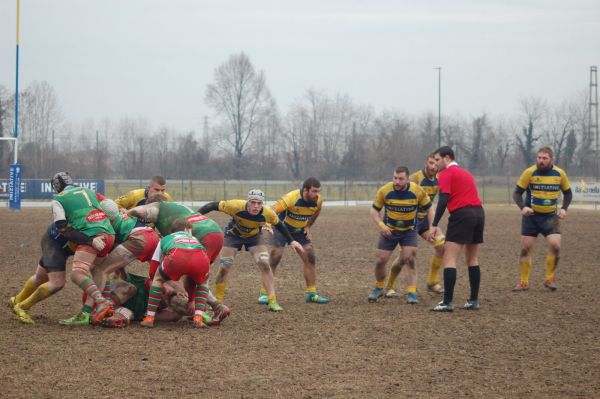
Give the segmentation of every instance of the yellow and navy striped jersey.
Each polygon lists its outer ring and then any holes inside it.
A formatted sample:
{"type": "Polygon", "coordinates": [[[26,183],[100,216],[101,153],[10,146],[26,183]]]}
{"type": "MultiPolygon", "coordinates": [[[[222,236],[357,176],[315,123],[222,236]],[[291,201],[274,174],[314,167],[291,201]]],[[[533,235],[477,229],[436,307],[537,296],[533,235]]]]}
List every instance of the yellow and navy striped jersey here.
{"type": "MultiPolygon", "coordinates": [[[[438,182],[437,175],[433,178],[429,178],[423,170],[420,170],[410,175],[409,180],[419,185],[429,196],[431,202],[433,202],[438,192],[438,182]]],[[[427,211],[419,207],[418,212],[418,219],[421,220],[427,215],[427,211]]]]}
{"type": "Polygon", "coordinates": [[[279,215],[279,219],[283,221],[290,233],[302,233],[312,217],[321,210],[323,200],[321,195],[319,194],[315,202],[308,202],[303,199],[302,193],[302,189],[297,189],[286,194],[277,201],[275,205],[275,212],[279,215]]]}
{"type": "Polygon", "coordinates": [[[261,211],[258,215],[251,215],[247,210],[247,200],[225,200],[219,202],[218,210],[233,217],[226,228],[226,233],[245,238],[253,237],[260,233],[262,227],[267,223],[275,225],[279,222],[278,216],[273,209],[264,205],[261,211]]]}
{"type": "Polygon", "coordinates": [[[380,188],[377,192],[373,207],[378,210],[385,208],[383,221],[389,229],[400,231],[413,229],[416,223],[417,208],[420,207],[427,210],[431,205],[431,200],[425,191],[416,183],[410,182],[408,187],[404,190],[398,191],[394,189],[394,183],[390,182],[380,188]]]}
{"type": "Polygon", "coordinates": [[[539,170],[535,164],[524,171],[517,182],[517,186],[526,191],[526,198],[525,205],[532,208],[534,212],[547,214],[556,213],[558,200],[561,191],[564,192],[570,189],[570,184],[565,171],[554,165],[550,170],[539,170]]]}
{"type": "MultiPolygon", "coordinates": [[[[130,191],[116,199],[115,201],[119,208],[131,209],[137,206],[144,205],[146,204],[147,197],[146,196],[146,189],[143,188],[130,191]]],[[[172,201],[172,198],[166,191],[163,195],[163,201],[172,201]]]]}

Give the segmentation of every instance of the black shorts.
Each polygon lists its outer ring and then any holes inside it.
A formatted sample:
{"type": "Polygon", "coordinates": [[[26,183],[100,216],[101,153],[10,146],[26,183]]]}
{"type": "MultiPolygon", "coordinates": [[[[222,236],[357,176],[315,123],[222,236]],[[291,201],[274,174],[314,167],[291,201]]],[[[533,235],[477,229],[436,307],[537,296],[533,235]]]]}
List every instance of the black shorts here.
{"type": "Polygon", "coordinates": [[[523,216],[522,219],[521,235],[526,236],[537,237],[540,233],[545,237],[552,234],[560,234],[559,221],[558,217],[555,213],[549,214],[544,214],[534,213],[533,215],[527,216],[523,216]]]}
{"type": "Polygon", "coordinates": [[[449,215],[446,237],[446,242],[450,241],[461,244],[479,244],[483,243],[483,236],[485,220],[484,212],[482,206],[469,206],[457,210],[449,215]]]}
{"type": "MultiPolygon", "coordinates": [[[[290,232],[292,238],[303,246],[303,247],[311,244],[311,241],[302,230],[301,232],[295,233],[290,232]]],[[[273,236],[273,246],[278,247],[284,247],[288,244],[285,238],[277,229],[274,229],[273,236]]]]}
{"type": "Polygon", "coordinates": [[[40,266],[44,268],[48,273],[53,272],[64,272],[66,269],[66,264],[68,257],[73,255],[75,253],[68,247],[68,241],[57,232],[53,223],[44,234],[41,241],[42,255],[39,261],[40,266]]]}

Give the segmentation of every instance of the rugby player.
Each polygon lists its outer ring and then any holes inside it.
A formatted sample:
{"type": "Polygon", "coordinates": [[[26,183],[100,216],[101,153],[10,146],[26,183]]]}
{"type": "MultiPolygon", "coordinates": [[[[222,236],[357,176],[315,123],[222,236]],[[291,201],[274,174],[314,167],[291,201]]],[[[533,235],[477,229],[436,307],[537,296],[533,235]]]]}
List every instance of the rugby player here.
{"type": "Polygon", "coordinates": [[[161,194],[164,201],[172,201],[172,197],[166,192],[166,181],[164,177],[160,176],[153,176],[151,179],[147,187],[130,191],[120,197],[115,201],[119,207],[119,208],[130,209],[137,206],[143,205],[147,203],[148,198],[156,194],[161,194]]]}

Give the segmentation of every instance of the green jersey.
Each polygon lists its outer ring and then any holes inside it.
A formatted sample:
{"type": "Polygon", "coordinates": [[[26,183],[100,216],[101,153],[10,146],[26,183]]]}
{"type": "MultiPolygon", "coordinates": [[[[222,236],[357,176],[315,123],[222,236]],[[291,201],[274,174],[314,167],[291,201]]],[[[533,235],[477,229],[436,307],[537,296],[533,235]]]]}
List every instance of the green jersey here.
{"type": "Polygon", "coordinates": [[[65,213],[66,220],[72,228],[90,237],[103,233],[114,235],[115,233],[106,214],[101,209],[95,193],[91,190],[83,187],[71,186],[67,186],[62,192],[54,196],[53,200],[59,203],[62,207],[65,213]]]}
{"type": "Polygon", "coordinates": [[[124,307],[130,309],[134,314],[134,320],[143,320],[147,306],[148,296],[148,290],[146,287],[146,282],[147,278],[142,276],[136,275],[131,273],[127,273],[127,282],[133,284],[137,289],[136,294],[123,304],[124,307]]]}
{"type": "Polygon", "coordinates": [[[119,214],[115,220],[112,223],[115,233],[115,240],[116,244],[120,244],[127,240],[133,229],[137,227],[145,227],[145,224],[139,221],[137,217],[126,215],[128,214],[119,214]]]}
{"type": "Polygon", "coordinates": [[[204,246],[193,236],[185,232],[180,231],[180,232],[173,233],[161,239],[160,243],[160,247],[163,254],[167,255],[173,250],[178,248],[187,249],[194,249],[205,250],[204,246]]]}
{"type": "Polygon", "coordinates": [[[222,234],[222,230],[216,222],[209,218],[181,204],[173,202],[167,202],[163,201],[160,204],[158,219],[156,223],[156,227],[164,238],[171,233],[171,225],[176,219],[185,218],[189,220],[192,224],[192,233],[200,242],[203,237],[210,233],[217,232],[222,234]]]}

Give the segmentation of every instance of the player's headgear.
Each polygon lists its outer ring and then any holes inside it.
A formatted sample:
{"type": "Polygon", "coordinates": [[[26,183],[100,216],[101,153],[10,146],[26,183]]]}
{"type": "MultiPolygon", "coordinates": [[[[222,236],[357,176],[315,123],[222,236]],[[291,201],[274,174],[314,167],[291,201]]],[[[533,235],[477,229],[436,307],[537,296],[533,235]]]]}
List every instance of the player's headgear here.
{"type": "Polygon", "coordinates": [[[265,196],[263,192],[261,190],[257,189],[253,189],[248,192],[248,200],[262,201],[263,203],[265,200],[265,196]]]}
{"type": "Polygon", "coordinates": [[[69,173],[67,172],[59,172],[55,174],[51,180],[51,183],[54,190],[58,193],[62,192],[66,186],[71,185],[73,185],[73,180],[69,173]]]}
{"type": "Polygon", "coordinates": [[[119,210],[118,206],[114,200],[106,198],[100,202],[100,207],[107,215],[110,221],[114,221],[117,217],[119,214],[119,210]]]}

